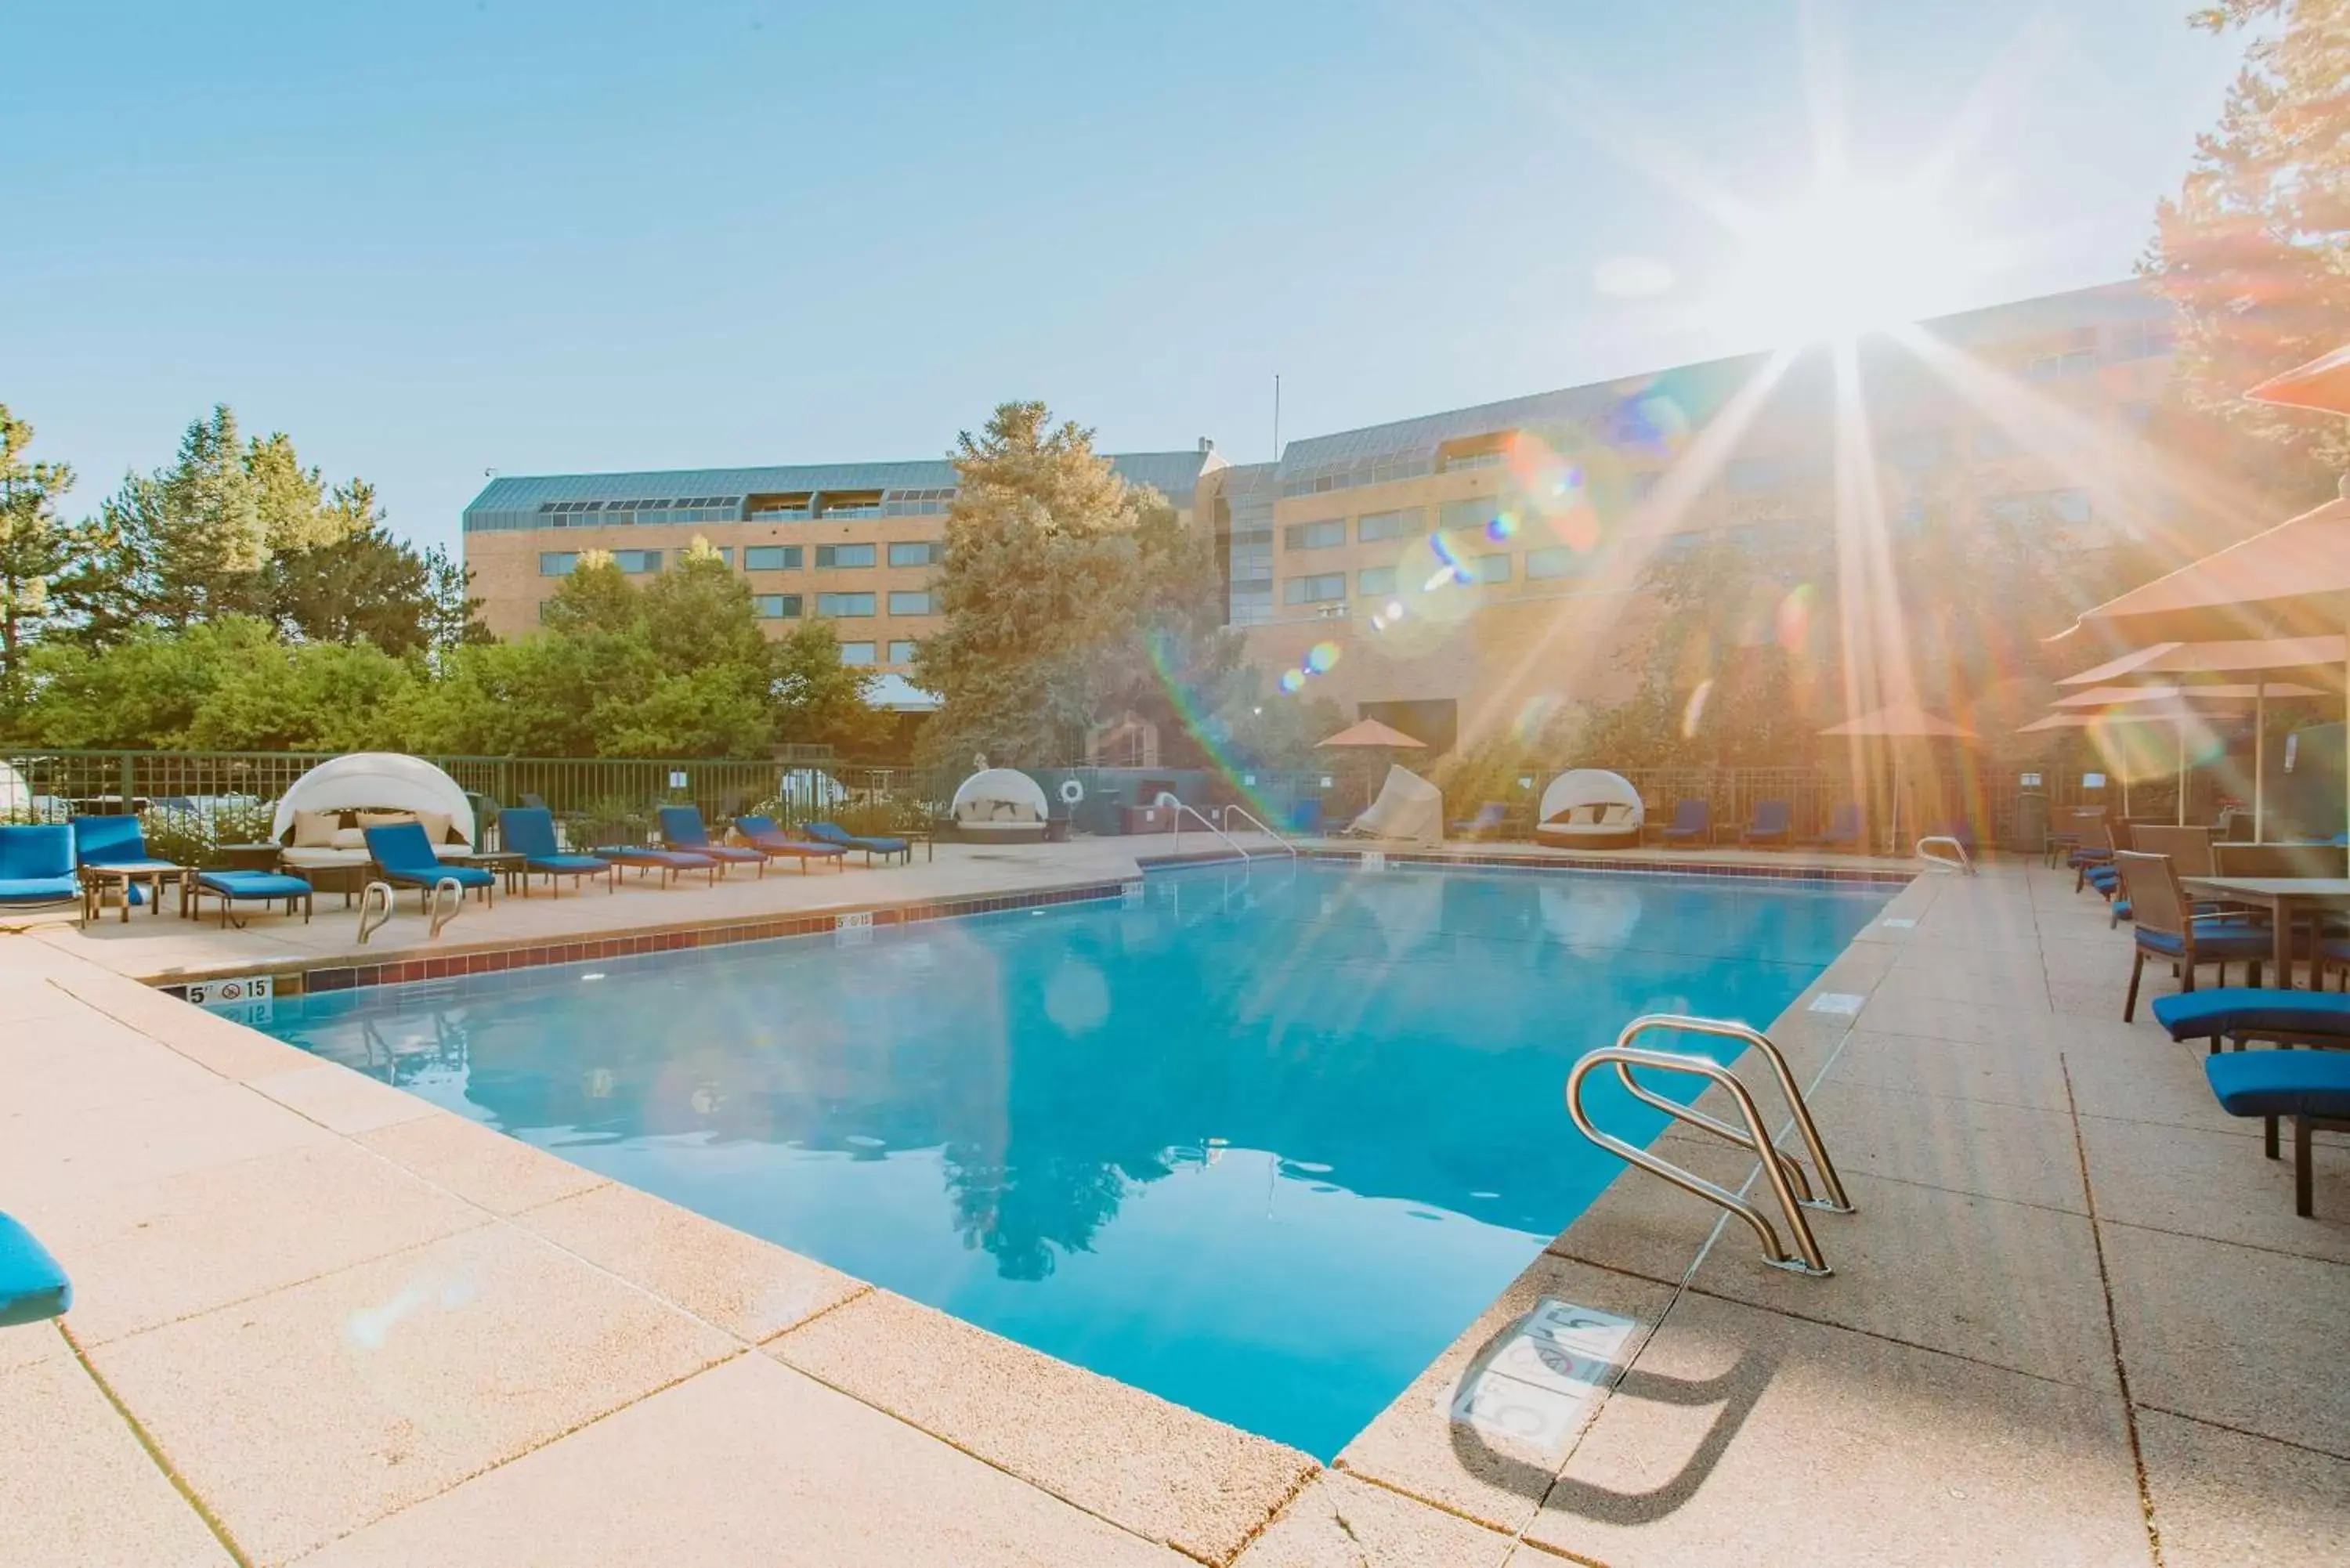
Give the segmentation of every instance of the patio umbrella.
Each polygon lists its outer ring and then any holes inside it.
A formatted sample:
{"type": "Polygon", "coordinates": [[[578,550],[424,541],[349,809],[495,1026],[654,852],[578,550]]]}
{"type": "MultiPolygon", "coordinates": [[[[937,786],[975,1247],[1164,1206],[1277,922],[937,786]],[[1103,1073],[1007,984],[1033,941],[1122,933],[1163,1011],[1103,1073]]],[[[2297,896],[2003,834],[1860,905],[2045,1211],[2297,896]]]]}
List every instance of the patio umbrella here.
{"type": "Polygon", "coordinates": [[[2248,638],[2325,639],[2350,633],[2350,496],[2343,497],[2203,558],[2085,613],[2065,637],[2083,630],[2129,642],[2237,640],[2248,638]]]}
{"type": "Polygon", "coordinates": [[[2252,388],[2243,395],[2249,399],[2268,403],[2350,414],[2350,344],[2317,358],[2278,375],[2252,388]]]}
{"type": "MultiPolygon", "coordinates": [[[[2240,711],[2248,700],[2255,705],[2256,723],[2264,714],[2265,699],[2315,697],[2326,694],[2315,688],[2280,680],[2186,688],[2176,686],[2105,687],[2074,693],[2056,701],[2057,711],[2018,731],[2022,734],[2067,728],[2089,728],[2114,722],[2165,722],[2174,724],[2177,735],[2177,821],[2183,826],[2186,820],[2188,781],[2187,735],[2189,726],[2216,711],[2240,711]]],[[[2128,780],[2124,774],[2125,812],[2128,780]]],[[[2256,837],[2259,787],[2256,783],[2256,837]]]]}
{"type": "Polygon", "coordinates": [[[1424,742],[1375,720],[1366,719],[1317,742],[1317,749],[1426,749],[1424,742]]]}
{"type": "MultiPolygon", "coordinates": [[[[1869,738],[1886,740],[1972,739],[1974,732],[1953,722],[1924,709],[1914,701],[1897,701],[1817,732],[1824,737],[1869,738]]],[[[1893,802],[1888,835],[1888,846],[1898,852],[1899,843],[1902,782],[1899,749],[1893,748],[1893,802]]]]}

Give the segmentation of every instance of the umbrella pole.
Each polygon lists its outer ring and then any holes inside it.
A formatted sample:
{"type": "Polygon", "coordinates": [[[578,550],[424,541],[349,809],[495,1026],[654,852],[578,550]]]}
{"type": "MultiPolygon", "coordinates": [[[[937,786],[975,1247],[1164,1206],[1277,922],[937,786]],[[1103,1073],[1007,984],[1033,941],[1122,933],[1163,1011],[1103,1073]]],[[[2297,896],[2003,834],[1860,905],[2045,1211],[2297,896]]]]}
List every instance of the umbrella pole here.
{"type": "Polygon", "coordinates": [[[2262,680],[2256,686],[2254,743],[2255,753],[2254,843],[2264,842],[2264,711],[2266,680],[2262,680]]]}
{"type": "Polygon", "coordinates": [[[2187,758],[2187,720],[2182,716],[2177,722],[2177,744],[2176,756],[2177,776],[2177,825],[2184,826],[2187,820],[2188,766],[2187,758]]]}

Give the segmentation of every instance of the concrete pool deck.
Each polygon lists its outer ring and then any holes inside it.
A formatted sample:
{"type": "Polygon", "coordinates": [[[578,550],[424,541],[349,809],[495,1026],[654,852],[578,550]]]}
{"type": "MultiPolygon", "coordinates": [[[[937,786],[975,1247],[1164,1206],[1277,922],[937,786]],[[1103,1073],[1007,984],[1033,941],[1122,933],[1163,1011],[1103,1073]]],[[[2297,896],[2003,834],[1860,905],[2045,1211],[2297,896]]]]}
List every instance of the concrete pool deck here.
{"type": "MultiPolygon", "coordinates": [[[[77,1310],[56,1324],[0,1330],[0,1561],[96,1563],[924,1563],[1371,1564],[2333,1561],[2350,1529],[2350,1396],[2341,1312],[2350,1294],[2350,1147],[2321,1147],[2316,1220],[2293,1216],[2288,1172],[2209,1099],[2196,1052],[2117,1015],[2130,944],[2066,876],[2018,863],[1913,883],[1775,1023],[1860,1210],[1815,1222],[1835,1277],[1807,1281],[1762,1268],[1743,1229],[1642,1172],[1627,1171],[1332,1467],[1006,1342],[586,1171],[137,983],[170,973],[127,959],[151,924],[171,965],[253,963],[262,929],[171,933],[172,919],[0,939],[0,1201],[45,1238],[77,1280],[77,1310]],[[1607,1387],[1533,1443],[1451,1418],[1463,1385],[1505,1370],[1516,1324],[1545,1297],[1617,1315],[1629,1333],[1607,1387]]],[[[964,893],[1132,876],[1113,840],[1013,862],[937,862],[964,893]]],[[[702,894],[629,892],[612,900],[638,920],[712,919],[702,894]]],[[[1733,1186],[1754,1163],[1671,1132],[1669,1153],[1733,1186]]],[[[856,874],[836,879],[871,900],[941,897],[930,880],[856,874]]],[[[558,906],[502,899],[490,923],[558,906]]]]}

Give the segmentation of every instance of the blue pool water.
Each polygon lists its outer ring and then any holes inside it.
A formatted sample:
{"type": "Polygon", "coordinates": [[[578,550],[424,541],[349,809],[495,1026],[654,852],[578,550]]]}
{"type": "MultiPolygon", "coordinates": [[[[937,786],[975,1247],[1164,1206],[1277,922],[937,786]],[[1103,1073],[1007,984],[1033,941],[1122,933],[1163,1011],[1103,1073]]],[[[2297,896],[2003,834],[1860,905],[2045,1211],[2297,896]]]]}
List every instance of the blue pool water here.
{"type": "MultiPolygon", "coordinates": [[[[274,1033],[581,1164],[1040,1349],[1328,1459],[1430,1362],[1620,1168],[1574,1132],[1560,1097],[1568,1064],[1639,1012],[1677,1011],[1769,1023],[1881,908],[1890,889],[1617,874],[1482,873],[1262,863],[1251,867],[1153,875],[1141,898],[880,929],[862,947],[820,937],[329,994],[277,1005],[274,1033]]],[[[1594,1101],[1605,1124],[1645,1142],[1662,1119],[1617,1093],[1594,1101]]]]}

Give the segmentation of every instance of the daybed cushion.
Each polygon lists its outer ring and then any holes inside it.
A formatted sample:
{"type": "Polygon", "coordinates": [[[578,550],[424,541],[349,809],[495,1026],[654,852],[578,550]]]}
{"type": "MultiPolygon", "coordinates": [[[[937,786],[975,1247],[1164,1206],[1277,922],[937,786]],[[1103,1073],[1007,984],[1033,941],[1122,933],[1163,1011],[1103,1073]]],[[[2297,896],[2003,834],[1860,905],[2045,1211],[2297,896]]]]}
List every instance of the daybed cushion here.
{"type": "Polygon", "coordinates": [[[333,846],[338,834],[341,831],[339,813],[331,811],[320,812],[297,809],[294,814],[292,846],[300,848],[325,848],[333,846]]]}
{"type": "Polygon", "coordinates": [[[2239,1116],[2300,1116],[2331,1119],[2350,1118],[2350,1054],[2324,1050],[2278,1050],[2230,1053],[2207,1058],[2206,1077],[2223,1109],[2239,1116]]]}
{"type": "Polygon", "coordinates": [[[2228,987],[2159,997],[2151,1004],[2155,1018],[2177,1040],[2206,1039],[2222,1035],[2260,1036],[2267,1032],[2299,1038],[2338,1034],[2350,1041],[2350,994],[2245,987],[2228,987]]]}
{"type": "Polygon", "coordinates": [[[60,1315],[71,1306],[72,1290],[67,1275],[40,1242],[10,1216],[0,1212],[0,1327],[26,1324],[60,1315]]]}
{"type": "Polygon", "coordinates": [[[330,847],[338,849],[364,851],[366,846],[363,828],[354,826],[338,829],[332,837],[330,847]]]}

